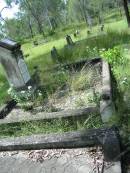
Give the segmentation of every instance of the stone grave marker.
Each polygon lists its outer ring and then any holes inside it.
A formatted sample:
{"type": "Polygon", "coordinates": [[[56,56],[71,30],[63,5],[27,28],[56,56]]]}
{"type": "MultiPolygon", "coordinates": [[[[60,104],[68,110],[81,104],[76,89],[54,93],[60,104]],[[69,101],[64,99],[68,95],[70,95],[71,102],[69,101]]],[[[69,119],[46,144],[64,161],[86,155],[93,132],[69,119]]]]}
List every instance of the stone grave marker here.
{"type": "Polygon", "coordinates": [[[0,41],[0,62],[5,70],[7,79],[10,85],[11,86],[12,86],[16,89],[18,89],[23,88],[27,86],[31,80],[31,78],[26,64],[23,57],[23,54],[21,50],[21,45],[12,40],[6,39],[4,39],[0,41]]]}
{"type": "Polygon", "coordinates": [[[91,31],[89,30],[87,30],[87,35],[90,35],[91,33],[91,31]]]}
{"type": "Polygon", "coordinates": [[[59,55],[57,50],[55,46],[54,46],[51,51],[51,56],[53,61],[58,61],[59,59],[59,55]]]}
{"type": "Polygon", "coordinates": [[[74,43],[70,35],[67,35],[66,37],[67,45],[69,45],[69,46],[74,44],[74,43]]]}
{"type": "Polygon", "coordinates": [[[104,25],[101,25],[101,31],[104,31],[104,25]]]}

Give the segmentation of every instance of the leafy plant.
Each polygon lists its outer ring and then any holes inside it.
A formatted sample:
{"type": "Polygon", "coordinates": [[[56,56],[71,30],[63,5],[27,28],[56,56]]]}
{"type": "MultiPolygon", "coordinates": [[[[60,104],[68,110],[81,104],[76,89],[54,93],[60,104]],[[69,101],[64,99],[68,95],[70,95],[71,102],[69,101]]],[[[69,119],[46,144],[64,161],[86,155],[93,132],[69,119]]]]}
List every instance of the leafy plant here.
{"type": "Polygon", "coordinates": [[[123,57],[121,50],[121,48],[117,46],[113,47],[115,48],[109,49],[107,51],[103,50],[100,51],[100,55],[110,63],[113,67],[118,65],[125,64],[126,63],[126,59],[124,58],[123,57]]]}
{"type": "Polygon", "coordinates": [[[8,89],[8,93],[11,97],[12,98],[25,110],[27,110],[31,108],[31,110],[36,103],[37,105],[37,102],[42,100],[43,99],[42,94],[40,90],[34,91],[35,90],[31,87],[33,86],[28,86],[28,89],[26,90],[18,91],[20,92],[16,91],[13,87],[10,87],[9,91],[8,89]]]}

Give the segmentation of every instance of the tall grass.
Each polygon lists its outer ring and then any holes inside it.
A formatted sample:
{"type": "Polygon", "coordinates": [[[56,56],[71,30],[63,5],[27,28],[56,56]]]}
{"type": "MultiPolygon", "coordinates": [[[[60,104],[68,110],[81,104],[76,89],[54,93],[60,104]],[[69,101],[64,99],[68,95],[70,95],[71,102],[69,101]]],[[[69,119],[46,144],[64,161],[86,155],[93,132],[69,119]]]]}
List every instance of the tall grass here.
{"type": "Polygon", "coordinates": [[[79,130],[84,129],[97,128],[101,126],[101,120],[100,115],[95,114],[96,115],[92,114],[94,115],[91,115],[87,118],[80,118],[79,120],[71,118],[69,119],[65,119],[47,120],[31,122],[26,122],[11,124],[0,125],[0,138],[24,136],[35,134],[41,134],[58,133],[62,133],[66,132],[79,130]]]}
{"type": "Polygon", "coordinates": [[[117,31],[119,32],[112,30],[108,30],[106,33],[101,35],[85,39],[78,42],[73,46],[70,48],[67,47],[63,49],[62,48],[60,53],[62,56],[61,61],[64,62],[73,62],[82,59],[86,59],[95,57],[100,55],[100,50],[105,48],[106,50],[115,46],[121,45],[124,44],[129,44],[130,42],[130,34],[128,30],[124,31],[117,31]]]}

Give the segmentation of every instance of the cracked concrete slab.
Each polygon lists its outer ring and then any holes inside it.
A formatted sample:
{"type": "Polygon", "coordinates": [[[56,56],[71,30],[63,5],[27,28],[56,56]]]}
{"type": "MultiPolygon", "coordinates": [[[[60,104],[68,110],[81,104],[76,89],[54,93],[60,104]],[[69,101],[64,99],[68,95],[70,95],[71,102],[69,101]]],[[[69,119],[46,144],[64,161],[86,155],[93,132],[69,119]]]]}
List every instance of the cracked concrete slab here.
{"type": "Polygon", "coordinates": [[[104,159],[101,149],[97,148],[94,148],[90,149],[72,149],[52,150],[45,150],[29,151],[9,152],[1,152],[0,155],[0,172],[3,173],[96,173],[97,170],[101,171],[101,170],[104,166],[104,173],[121,173],[121,167],[120,162],[111,163],[105,162],[104,163],[103,157],[104,159]]]}

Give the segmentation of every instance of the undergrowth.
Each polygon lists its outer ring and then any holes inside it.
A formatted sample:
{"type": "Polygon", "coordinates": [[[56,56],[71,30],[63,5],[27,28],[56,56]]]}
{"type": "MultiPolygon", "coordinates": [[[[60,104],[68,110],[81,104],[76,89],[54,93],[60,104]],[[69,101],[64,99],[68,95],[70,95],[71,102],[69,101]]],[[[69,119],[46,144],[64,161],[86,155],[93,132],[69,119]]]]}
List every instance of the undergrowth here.
{"type": "Polygon", "coordinates": [[[89,117],[87,118],[80,118],[80,120],[73,119],[65,120],[60,119],[39,121],[31,122],[25,122],[21,123],[4,125],[0,125],[0,137],[14,137],[30,135],[35,134],[41,134],[58,133],[62,133],[72,131],[87,129],[92,128],[97,128],[101,126],[102,125],[100,117],[100,115],[89,115],[89,117]]]}

